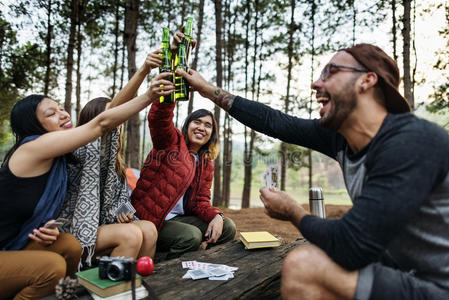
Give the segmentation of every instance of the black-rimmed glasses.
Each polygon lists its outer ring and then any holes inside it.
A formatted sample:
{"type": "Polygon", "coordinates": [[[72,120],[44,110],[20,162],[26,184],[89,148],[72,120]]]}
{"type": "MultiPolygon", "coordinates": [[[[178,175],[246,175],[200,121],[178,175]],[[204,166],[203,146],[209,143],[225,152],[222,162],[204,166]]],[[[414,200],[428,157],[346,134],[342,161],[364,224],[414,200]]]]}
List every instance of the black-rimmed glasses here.
{"type": "Polygon", "coordinates": [[[324,81],[330,77],[332,75],[342,70],[348,70],[354,72],[368,72],[368,70],[355,67],[340,65],[332,63],[328,63],[321,72],[320,77],[321,80],[324,81]]]}

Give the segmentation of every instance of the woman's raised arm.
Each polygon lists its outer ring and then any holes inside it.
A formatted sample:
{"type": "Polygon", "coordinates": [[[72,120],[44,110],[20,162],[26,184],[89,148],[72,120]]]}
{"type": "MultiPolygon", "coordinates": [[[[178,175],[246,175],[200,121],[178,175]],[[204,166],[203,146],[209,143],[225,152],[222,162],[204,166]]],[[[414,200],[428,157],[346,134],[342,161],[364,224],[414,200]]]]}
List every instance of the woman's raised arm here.
{"type": "Polygon", "coordinates": [[[159,67],[162,61],[161,55],[159,54],[163,52],[159,49],[148,54],[144,63],[135,73],[132,77],[122,89],[115,96],[109,104],[108,108],[112,108],[120,105],[132,99],[136,95],[139,88],[146,76],[150,73],[152,69],[159,67]]]}
{"type": "Polygon", "coordinates": [[[17,149],[11,157],[9,163],[11,169],[17,177],[23,174],[35,173],[39,166],[45,168],[51,163],[53,158],[66,154],[96,139],[102,135],[107,131],[119,125],[130,118],[163,95],[167,95],[174,92],[174,85],[163,78],[172,74],[170,73],[161,73],[152,80],[148,91],[126,103],[103,112],[89,122],[81,126],[69,129],[53,131],[47,133],[34,140],[24,144],[17,149]]]}

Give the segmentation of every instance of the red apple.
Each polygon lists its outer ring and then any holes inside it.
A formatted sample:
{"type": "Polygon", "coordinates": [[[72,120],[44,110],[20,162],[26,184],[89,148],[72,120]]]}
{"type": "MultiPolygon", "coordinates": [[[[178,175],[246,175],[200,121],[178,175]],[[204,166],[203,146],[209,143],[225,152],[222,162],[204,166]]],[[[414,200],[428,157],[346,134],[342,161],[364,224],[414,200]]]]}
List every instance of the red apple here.
{"type": "Polygon", "coordinates": [[[142,257],[137,260],[136,269],[138,274],[144,276],[148,275],[152,273],[154,269],[154,263],[152,258],[147,256],[143,256],[145,257],[142,257]]]}

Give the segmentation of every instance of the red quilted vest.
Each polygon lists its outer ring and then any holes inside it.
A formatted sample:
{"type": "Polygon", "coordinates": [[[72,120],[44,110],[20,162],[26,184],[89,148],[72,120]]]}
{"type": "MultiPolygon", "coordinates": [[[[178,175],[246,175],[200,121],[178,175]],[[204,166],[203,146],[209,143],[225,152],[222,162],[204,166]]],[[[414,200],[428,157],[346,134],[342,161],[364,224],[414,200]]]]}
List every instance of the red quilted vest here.
{"type": "Polygon", "coordinates": [[[184,210],[186,215],[194,215],[208,223],[221,211],[210,204],[210,189],[212,184],[214,169],[213,163],[208,159],[200,158],[197,167],[193,156],[189,151],[181,132],[175,127],[172,121],[175,104],[168,104],[153,103],[148,116],[148,120],[153,146],[141,170],[140,177],[131,196],[132,203],[136,210],[136,216],[141,219],[152,221],[160,232],[166,216],[180,198],[188,189],[188,193],[184,199],[184,210]]]}

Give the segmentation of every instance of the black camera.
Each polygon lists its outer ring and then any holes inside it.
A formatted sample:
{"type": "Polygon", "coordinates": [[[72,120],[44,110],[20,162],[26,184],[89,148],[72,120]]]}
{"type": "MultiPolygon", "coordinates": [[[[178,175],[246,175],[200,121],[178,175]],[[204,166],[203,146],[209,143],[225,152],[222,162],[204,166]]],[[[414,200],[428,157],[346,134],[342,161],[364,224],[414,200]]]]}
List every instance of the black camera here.
{"type": "Polygon", "coordinates": [[[99,268],[99,279],[108,279],[112,281],[131,280],[132,276],[132,269],[134,266],[134,259],[130,257],[113,257],[104,256],[100,257],[98,266],[99,268]]]}

